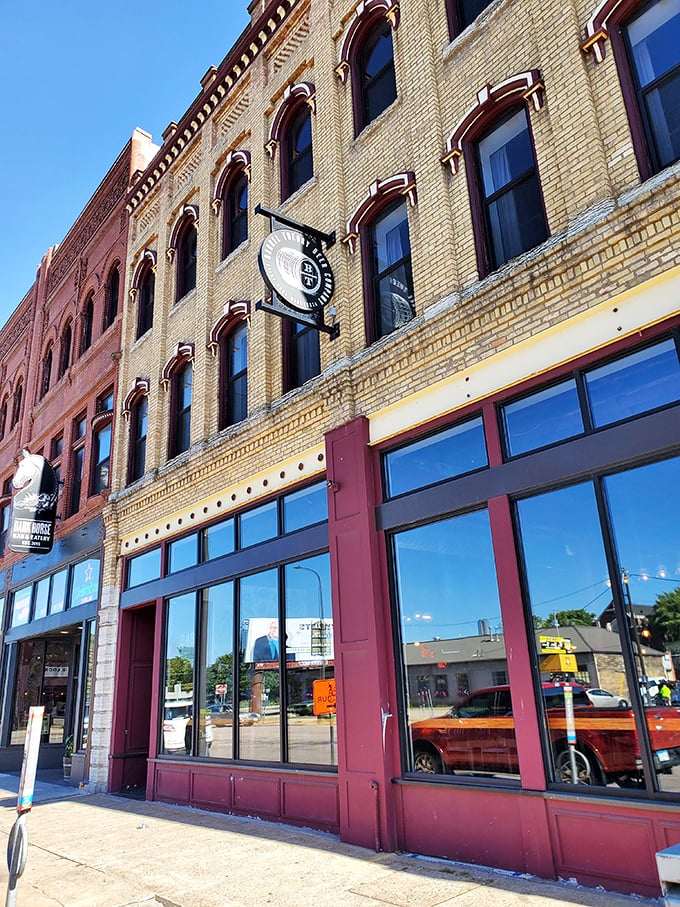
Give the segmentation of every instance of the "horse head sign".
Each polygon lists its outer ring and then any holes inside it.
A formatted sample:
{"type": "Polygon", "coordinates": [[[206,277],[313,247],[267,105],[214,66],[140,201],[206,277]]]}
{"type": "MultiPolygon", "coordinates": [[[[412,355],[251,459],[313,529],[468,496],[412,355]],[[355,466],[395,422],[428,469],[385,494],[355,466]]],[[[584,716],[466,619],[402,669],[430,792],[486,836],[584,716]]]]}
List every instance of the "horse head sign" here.
{"type": "Polygon", "coordinates": [[[36,455],[24,450],[11,483],[16,491],[13,499],[8,546],[13,552],[45,554],[51,551],[53,543],[57,501],[57,479],[53,467],[43,456],[36,455]]]}

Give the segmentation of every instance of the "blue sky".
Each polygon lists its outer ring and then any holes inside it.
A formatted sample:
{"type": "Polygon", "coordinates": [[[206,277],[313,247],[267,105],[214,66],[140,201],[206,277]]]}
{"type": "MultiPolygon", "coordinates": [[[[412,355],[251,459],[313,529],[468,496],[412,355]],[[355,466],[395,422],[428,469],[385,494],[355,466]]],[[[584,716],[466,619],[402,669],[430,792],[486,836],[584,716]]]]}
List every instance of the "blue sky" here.
{"type": "Polygon", "coordinates": [[[161,134],[170,121],[179,119],[200,91],[200,79],[211,65],[218,66],[248,23],[247,0],[207,0],[195,5],[175,1],[138,3],[122,0],[110,7],[76,0],[60,4],[31,4],[21,0],[2,0],[0,7],[0,103],[5,128],[0,143],[0,164],[3,177],[4,214],[0,221],[0,326],[4,324],[35,280],[35,269],[49,246],[60,243],[137,126],[151,133],[155,142],[162,143],[161,134]]]}

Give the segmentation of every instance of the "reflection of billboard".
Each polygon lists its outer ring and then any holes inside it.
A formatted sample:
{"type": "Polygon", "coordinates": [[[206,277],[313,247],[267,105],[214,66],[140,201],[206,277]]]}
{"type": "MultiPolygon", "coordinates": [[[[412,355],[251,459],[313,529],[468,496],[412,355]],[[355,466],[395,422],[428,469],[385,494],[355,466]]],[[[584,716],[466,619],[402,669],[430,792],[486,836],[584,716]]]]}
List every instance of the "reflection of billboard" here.
{"type": "MultiPolygon", "coordinates": [[[[309,618],[292,618],[286,620],[286,639],[285,644],[287,661],[319,663],[333,659],[332,619],[328,618],[322,621],[309,618]]],[[[277,664],[279,659],[279,636],[277,618],[249,618],[243,621],[241,643],[244,650],[244,661],[249,662],[277,664]]]]}

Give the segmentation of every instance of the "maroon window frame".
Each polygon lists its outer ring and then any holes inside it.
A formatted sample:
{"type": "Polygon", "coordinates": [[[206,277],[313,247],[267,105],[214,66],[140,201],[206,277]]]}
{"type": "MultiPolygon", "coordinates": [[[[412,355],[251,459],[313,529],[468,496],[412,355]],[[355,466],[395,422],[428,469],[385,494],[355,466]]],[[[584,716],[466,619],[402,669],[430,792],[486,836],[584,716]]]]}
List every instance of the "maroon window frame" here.
{"type": "Polygon", "coordinates": [[[198,235],[194,220],[187,217],[178,235],[177,246],[176,289],[176,301],[180,300],[196,287],[197,271],[197,245],[198,235]]]}
{"type": "Polygon", "coordinates": [[[139,281],[138,298],[137,327],[136,339],[140,338],[151,329],[153,322],[155,287],[155,275],[152,267],[148,265],[144,269],[139,281]]]}
{"type": "Polygon", "coordinates": [[[248,396],[247,387],[248,365],[248,329],[246,320],[242,318],[220,336],[220,413],[219,426],[220,430],[246,419],[248,412],[248,396]],[[238,350],[235,345],[238,339],[244,347],[238,350]]]}
{"type": "Polygon", "coordinates": [[[80,354],[84,354],[90,347],[92,343],[93,333],[94,309],[94,302],[93,293],[90,293],[85,304],[82,315],[80,354]]]}
{"type": "Polygon", "coordinates": [[[355,137],[396,100],[397,95],[393,45],[392,28],[388,20],[381,16],[374,16],[367,21],[362,30],[362,39],[350,61],[354,119],[355,137]],[[379,46],[386,38],[389,43],[389,58],[382,61],[380,66],[380,54],[387,50],[387,44],[379,46]]]}
{"type": "Polygon", "coordinates": [[[193,374],[193,363],[183,359],[171,377],[171,393],[168,456],[172,458],[189,449],[191,442],[190,422],[191,418],[193,374]]]}
{"type": "Polygon", "coordinates": [[[289,112],[284,125],[281,143],[281,198],[283,202],[306,183],[313,175],[313,155],[312,110],[306,102],[302,102],[293,106],[289,112]]]}
{"type": "Polygon", "coordinates": [[[249,186],[247,174],[243,169],[237,169],[231,176],[227,182],[222,199],[223,219],[222,256],[223,260],[248,239],[248,206],[249,186]]]}
{"type": "Polygon", "coordinates": [[[284,319],[282,325],[283,388],[284,393],[301,386],[308,380],[320,374],[320,355],[319,332],[311,326],[300,322],[284,319]]]}
{"type": "Polygon", "coordinates": [[[107,282],[105,306],[103,324],[103,330],[106,330],[114,321],[118,313],[120,289],[120,276],[119,265],[115,264],[109,272],[109,278],[107,282]]]}
{"type": "Polygon", "coordinates": [[[72,334],[72,324],[69,320],[61,335],[58,378],[62,377],[68,369],[70,365],[71,356],[72,334]]]}
{"type": "Polygon", "coordinates": [[[128,484],[142,477],[146,467],[146,447],[148,428],[148,419],[149,399],[147,394],[142,394],[132,403],[130,418],[130,430],[128,456],[128,484]]]}

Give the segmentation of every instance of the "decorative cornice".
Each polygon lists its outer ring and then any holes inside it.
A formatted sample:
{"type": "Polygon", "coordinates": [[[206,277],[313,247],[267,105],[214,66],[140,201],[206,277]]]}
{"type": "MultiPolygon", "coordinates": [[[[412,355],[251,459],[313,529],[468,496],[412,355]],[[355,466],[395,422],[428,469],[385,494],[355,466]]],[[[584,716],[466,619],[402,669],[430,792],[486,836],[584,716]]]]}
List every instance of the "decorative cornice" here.
{"type": "Polygon", "coordinates": [[[477,92],[477,102],[462,118],[447,138],[445,154],[440,158],[441,164],[449,164],[453,174],[458,171],[460,160],[463,155],[463,142],[475,134],[479,121],[486,117],[495,106],[515,99],[531,102],[537,112],[543,105],[544,85],[538,70],[534,69],[516,75],[495,86],[486,85],[477,92]]]}
{"type": "Polygon", "coordinates": [[[220,338],[224,332],[229,330],[232,325],[247,318],[250,313],[250,301],[246,300],[236,301],[231,299],[226,305],[222,315],[214,325],[210,331],[207,347],[213,357],[216,357],[219,349],[220,338]]]}
{"type": "Polygon", "coordinates": [[[398,0],[361,0],[348,27],[342,42],[339,53],[339,61],[334,70],[343,84],[347,81],[350,70],[350,61],[357,36],[361,31],[366,18],[382,10],[385,17],[389,22],[392,28],[396,30],[400,20],[400,8],[398,0]]]}
{"type": "Polygon", "coordinates": [[[250,182],[251,176],[251,155],[249,150],[242,149],[229,152],[215,187],[214,196],[211,202],[212,209],[215,214],[219,213],[222,203],[225,185],[235,171],[243,171],[246,175],[248,182],[250,182]]]}
{"type": "Polygon", "coordinates": [[[173,354],[163,367],[160,383],[165,391],[167,391],[174,373],[180,365],[186,362],[193,362],[195,354],[194,342],[187,342],[183,343],[179,342],[176,346],[173,354]]]}
{"type": "Polygon", "coordinates": [[[130,300],[134,301],[138,292],[140,282],[144,272],[149,268],[155,273],[157,265],[157,254],[155,250],[146,248],[143,252],[139,262],[136,268],[133,276],[131,289],[129,291],[130,300]]]}
{"type": "Polygon", "coordinates": [[[150,389],[150,380],[146,378],[137,377],[134,382],[133,386],[126,396],[123,407],[123,415],[127,422],[130,417],[132,407],[139,398],[143,396],[148,396],[150,389]]]}
{"type": "Polygon", "coordinates": [[[630,6],[630,0],[603,0],[594,12],[585,27],[585,37],[580,49],[585,53],[592,53],[596,63],[600,63],[606,58],[606,42],[609,37],[609,24],[610,20],[618,21],[621,9],[630,6]]]}
{"type": "Polygon", "coordinates": [[[390,197],[405,196],[413,207],[417,202],[416,180],[414,171],[406,171],[392,176],[381,181],[377,179],[369,188],[369,192],[352,214],[347,223],[347,231],[340,241],[346,244],[351,254],[355,253],[360,234],[362,223],[390,197]]]}
{"type": "Polygon", "coordinates": [[[316,113],[315,94],[315,88],[313,84],[308,82],[301,82],[294,85],[287,85],[284,91],[283,96],[271,125],[267,142],[264,147],[271,159],[275,158],[276,150],[279,144],[283,123],[292,105],[302,102],[306,103],[310,108],[312,113],[316,113]]]}
{"type": "Polygon", "coordinates": [[[279,0],[268,5],[260,19],[249,28],[225,59],[197,99],[184,116],[136,183],[127,198],[127,212],[134,211],[168,170],[184,149],[210,118],[221,103],[231,92],[235,85],[241,81],[253,62],[271,41],[296,7],[300,4],[303,0],[279,0]]]}
{"type": "Polygon", "coordinates": [[[199,207],[196,205],[185,204],[183,205],[173,226],[169,241],[169,245],[166,251],[166,256],[171,263],[175,254],[180,233],[187,221],[192,221],[197,227],[199,215],[199,207]]]}

